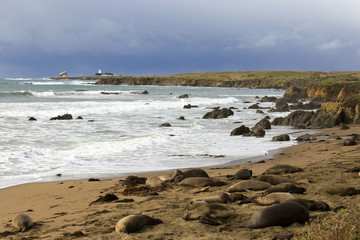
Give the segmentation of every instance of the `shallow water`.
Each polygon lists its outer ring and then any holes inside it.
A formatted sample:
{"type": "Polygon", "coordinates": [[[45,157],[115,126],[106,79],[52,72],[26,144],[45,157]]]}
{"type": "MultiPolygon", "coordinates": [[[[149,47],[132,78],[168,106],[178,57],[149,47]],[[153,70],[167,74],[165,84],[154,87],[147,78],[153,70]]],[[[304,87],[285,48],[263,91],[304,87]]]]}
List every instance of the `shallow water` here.
{"type": "MultiPolygon", "coordinates": [[[[34,79],[0,79],[0,174],[0,188],[17,184],[36,181],[59,180],[54,176],[60,172],[64,179],[76,179],[92,177],[104,177],[123,176],[129,173],[222,164],[231,161],[265,154],[270,150],[291,145],[294,142],[270,142],[273,136],[293,131],[285,127],[276,127],[266,132],[265,138],[230,136],[231,131],[242,124],[251,127],[265,116],[252,109],[243,109],[256,102],[265,95],[279,97],[283,95],[284,91],[269,89],[222,88],[169,86],[105,86],[93,85],[94,81],[34,79]],[[224,119],[202,119],[202,116],[216,106],[225,107],[235,107],[234,116],[224,119]],[[50,118],[66,113],[72,114],[74,120],[64,121],[49,121],[50,118]],[[183,109],[185,104],[197,105],[199,108],[183,109]],[[178,95],[189,93],[189,98],[179,100],[178,95]],[[173,126],[168,128],[158,126],[166,121],[173,126]],[[133,94],[147,90],[150,94],[133,94]],[[35,117],[38,121],[28,121],[28,117],[35,117]],[[178,120],[179,116],[184,116],[186,121],[178,120]],[[83,120],[74,119],[82,115],[83,120]],[[102,92],[113,93],[119,94],[102,94],[102,92]]],[[[285,116],[289,113],[269,113],[270,118],[285,116]]],[[[261,107],[272,107],[274,103],[260,103],[261,107]]]]}

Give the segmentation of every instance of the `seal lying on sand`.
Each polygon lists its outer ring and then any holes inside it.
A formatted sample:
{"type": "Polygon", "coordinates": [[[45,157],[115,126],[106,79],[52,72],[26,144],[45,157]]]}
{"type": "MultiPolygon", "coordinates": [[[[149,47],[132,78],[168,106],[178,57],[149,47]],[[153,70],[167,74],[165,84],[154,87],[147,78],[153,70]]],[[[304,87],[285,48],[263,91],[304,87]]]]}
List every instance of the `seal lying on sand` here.
{"type": "Polygon", "coordinates": [[[250,178],[251,178],[252,174],[252,170],[246,169],[241,169],[239,170],[238,170],[232,178],[232,180],[237,179],[246,180],[250,178]]]}
{"type": "Polygon", "coordinates": [[[226,183],[216,179],[208,177],[191,177],[183,180],[178,184],[181,186],[188,186],[197,187],[216,186],[221,186],[226,185],[226,183]]]}
{"type": "Polygon", "coordinates": [[[307,211],[329,211],[330,209],[329,205],[326,202],[322,201],[318,201],[310,200],[299,198],[294,198],[284,201],[287,202],[294,202],[299,204],[303,206],[309,210],[307,211]]]}
{"type": "Polygon", "coordinates": [[[26,214],[17,214],[12,220],[12,225],[17,228],[19,228],[19,231],[23,232],[28,229],[32,227],[34,224],[31,218],[26,214]]]}
{"type": "Polygon", "coordinates": [[[325,187],[323,190],[324,192],[332,195],[349,196],[360,194],[360,189],[355,189],[354,187],[350,187],[345,185],[340,185],[342,186],[333,186],[325,187]]]}
{"type": "Polygon", "coordinates": [[[284,164],[278,164],[280,165],[276,165],[272,167],[271,167],[264,172],[263,175],[268,174],[283,174],[288,173],[301,172],[304,170],[300,168],[295,166],[284,164]]]}
{"type": "Polygon", "coordinates": [[[146,185],[150,187],[150,188],[157,189],[164,189],[166,186],[165,182],[163,181],[158,177],[148,177],[146,181],[146,185]]]}
{"type": "Polygon", "coordinates": [[[277,185],[276,185],[269,188],[265,190],[266,195],[267,194],[277,192],[283,192],[296,193],[303,194],[306,190],[305,188],[301,187],[298,186],[292,183],[282,183],[277,185]]]}
{"type": "Polygon", "coordinates": [[[207,173],[203,170],[199,168],[191,168],[193,169],[183,170],[185,171],[177,170],[173,173],[173,174],[170,179],[170,181],[175,182],[179,182],[187,178],[192,177],[209,177],[207,173]]]}
{"type": "Polygon", "coordinates": [[[255,191],[263,190],[267,189],[271,187],[271,184],[264,182],[256,180],[243,180],[245,181],[241,181],[231,186],[226,190],[229,192],[237,192],[249,190],[257,190],[255,191]]]}
{"type": "Polygon", "coordinates": [[[283,202],[267,208],[261,210],[253,214],[249,221],[243,226],[253,228],[260,228],[272,226],[287,226],[295,222],[301,223],[302,224],[309,220],[309,213],[307,209],[301,205],[297,203],[291,202],[283,202]]]}
{"type": "Polygon", "coordinates": [[[147,215],[139,214],[137,215],[130,215],[123,218],[118,221],[115,227],[115,231],[117,232],[121,232],[130,233],[139,231],[142,228],[146,225],[156,225],[161,223],[163,222],[159,219],[154,218],[147,215]]]}
{"type": "Polygon", "coordinates": [[[270,183],[272,185],[277,185],[283,183],[294,183],[294,181],[286,177],[284,177],[276,175],[262,175],[256,178],[257,180],[270,183]]]}
{"type": "Polygon", "coordinates": [[[204,201],[208,203],[226,203],[231,202],[232,199],[229,193],[225,192],[219,192],[221,193],[216,193],[211,195],[207,195],[195,198],[195,199],[190,200],[189,205],[191,205],[195,202],[200,200],[204,201]]]}
{"type": "Polygon", "coordinates": [[[206,204],[208,205],[203,205],[198,207],[198,208],[188,211],[183,215],[183,219],[188,220],[194,220],[199,218],[200,217],[208,217],[216,219],[219,218],[228,218],[234,214],[234,210],[231,208],[227,206],[218,204],[206,204]]]}
{"type": "Polygon", "coordinates": [[[256,203],[260,205],[270,205],[286,201],[286,200],[293,199],[294,197],[291,193],[283,192],[273,192],[275,193],[271,193],[265,196],[257,197],[252,200],[253,203],[256,203]]]}

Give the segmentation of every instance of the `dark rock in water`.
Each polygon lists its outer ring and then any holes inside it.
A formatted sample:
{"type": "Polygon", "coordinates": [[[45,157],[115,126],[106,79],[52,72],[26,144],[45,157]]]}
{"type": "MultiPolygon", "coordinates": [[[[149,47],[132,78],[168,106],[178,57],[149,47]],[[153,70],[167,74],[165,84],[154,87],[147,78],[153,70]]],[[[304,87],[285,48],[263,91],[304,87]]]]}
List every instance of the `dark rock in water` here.
{"type": "Polygon", "coordinates": [[[266,117],[261,120],[254,126],[252,130],[255,131],[253,130],[260,129],[271,129],[271,124],[269,120],[268,121],[269,117],[268,116],[266,117]]]}
{"type": "Polygon", "coordinates": [[[254,104],[248,107],[248,109],[258,109],[261,107],[257,104],[258,103],[254,104]]]}
{"type": "Polygon", "coordinates": [[[37,119],[33,117],[31,117],[27,120],[30,121],[37,121],[37,119]]]}
{"type": "Polygon", "coordinates": [[[81,116],[79,116],[75,119],[82,120],[84,118],[81,116]]]}
{"type": "Polygon", "coordinates": [[[242,135],[246,133],[249,133],[250,131],[250,129],[249,128],[244,126],[244,125],[241,126],[235,129],[231,132],[230,136],[242,135]]]}
{"type": "Polygon", "coordinates": [[[160,127],[171,127],[171,124],[167,123],[163,123],[158,126],[160,127]]]}
{"type": "Polygon", "coordinates": [[[177,119],[180,120],[186,120],[184,116],[181,116],[177,119]]]}
{"type": "Polygon", "coordinates": [[[131,92],[131,94],[148,94],[150,93],[146,90],[145,90],[141,92],[131,92]]]}
{"type": "Polygon", "coordinates": [[[70,114],[65,114],[63,115],[59,115],[56,117],[51,118],[50,120],[69,120],[73,119],[72,115],[70,114]]]}
{"type": "Polygon", "coordinates": [[[357,144],[353,137],[352,138],[348,138],[344,139],[343,144],[345,146],[352,146],[357,144]]]}
{"type": "Polygon", "coordinates": [[[243,136],[247,136],[248,138],[248,136],[263,137],[265,136],[265,131],[261,128],[255,128],[257,129],[253,129],[251,132],[243,134],[243,136]]]}
{"type": "Polygon", "coordinates": [[[305,135],[302,135],[296,138],[295,140],[298,141],[309,141],[318,139],[316,137],[316,136],[308,134],[303,134],[305,135]]]}
{"type": "Polygon", "coordinates": [[[184,95],[181,95],[177,98],[188,98],[190,96],[187,94],[182,94],[184,95]]]}
{"type": "Polygon", "coordinates": [[[271,97],[265,96],[259,101],[264,102],[274,102],[278,99],[275,97],[271,97]]]}
{"type": "Polygon", "coordinates": [[[195,108],[199,107],[196,105],[186,104],[188,105],[184,105],[183,108],[188,109],[195,108]]]}
{"type": "Polygon", "coordinates": [[[290,141],[290,136],[286,134],[281,134],[283,135],[275,136],[271,139],[273,140],[271,141],[290,141]]]}
{"type": "Polygon", "coordinates": [[[256,112],[257,113],[263,114],[264,112],[263,111],[258,109],[256,112]]]}
{"type": "Polygon", "coordinates": [[[274,119],[271,123],[271,125],[278,126],[284,125],[283,124],[285,118],[283,117],[276,117],[278,118],[274,118],[274,119]]]}
{"type": "Polygon", "coordinates": [[[289,111],[289,106],[286,101],[282,98],[283,99],[277,99],[275,103],[275,107],[276,111],[283,112],[289,111]]]}
{"type": "Polygon", "coordinates": [[[231,110],[227,108],[222,108],[224,109],[214,109],[213,111],[206,113],[203,117],[203,119],[217,119],[226,118],[230,116],[234,115],[234,112],[231,110]]]}
{"type": "Polygon", "coordinates": [[[305,128],[310,126],[311,124],[311,118],[313,117],[314,113],[313,111],[310,112],[306,111],[298,110],[296,111],[291,113],[286,117],[285,118],[282,125],[285,126],[292,126],[296,128],[305,128]]]}
{"type": "Polygon", "coordinates": [[[100,94],[107,95],[119,95],[122,93],[120,92],[100,92],[100,94]]]}
{"type": "Polygon", "coordinates": [[[88,120],[88,122],[95,122],[95,120],[88,120]]]}

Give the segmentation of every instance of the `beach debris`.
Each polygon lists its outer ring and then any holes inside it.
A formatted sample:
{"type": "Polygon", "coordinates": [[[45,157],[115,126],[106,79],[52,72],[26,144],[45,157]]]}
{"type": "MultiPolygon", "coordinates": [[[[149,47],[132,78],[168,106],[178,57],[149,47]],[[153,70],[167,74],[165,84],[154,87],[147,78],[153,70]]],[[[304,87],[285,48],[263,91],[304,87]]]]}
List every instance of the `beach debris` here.
{"type": "Polygon", "coordinates": [[[276,235],[271,239],[274,240],[289,240],[293,238],[295,234],[294,232],[283,232],[285,233],[281,233],[276,235]]]}
{"type": "Polygon", "coordinates": [[[279,164],[272,167],[271,167],[264,172],[263,175],[268,174],[283,174],[290,173],[301,172],[304,170],[298,167],[286,164],[279,164]]]}
{"type": "Polygon", "coordinates": [[[125,186],[135,186],[139,184],[145,184],[147,179],[146,177],[140,177],[133,175],[131,175],[127,177],[125,178],[127,179],[123,180],[125,186]]]}
{"type": "Polygon", "coordinates": [[[101,196],[96,200],[90,203],[89,206],[93,204],[102,203],[112,202],[117,200],[119,199],[116,195],[111,193],[112,194],[106,194],[105,196],[101,196]]]}
{"type": "Polygon", "coordinates": [[[146,225],[156,225],[162,223],[163,223],[162,220],[143,214],[138,214],[136,215],[130,215],[123,218],[118,221],[115,227],[115,231],[118,232],[132,233],[140,230],[146,225]]]}
{"type": "Polygon", "coordinates": [[[147,186],[127,186],[122,192],[122,194],[127,195],[137,193],[149,193],[151,190],[151,188],[147,186]]]}
{"type": "Polygon", "coordinates": [[[210,188],[210,186],[209,186],[196,190],[192,191],[193,194],[195,194],[203,192],[208,192],[210,188]]]}
{"type": "Polygon", "coordinates": [[[12,220],[12,224],[14,227],[19,229],[19,231],[23,232],[32,227],[34,224],[31,218],[27,214],[23,214],[23,213],[15,216],[12,220]]]}

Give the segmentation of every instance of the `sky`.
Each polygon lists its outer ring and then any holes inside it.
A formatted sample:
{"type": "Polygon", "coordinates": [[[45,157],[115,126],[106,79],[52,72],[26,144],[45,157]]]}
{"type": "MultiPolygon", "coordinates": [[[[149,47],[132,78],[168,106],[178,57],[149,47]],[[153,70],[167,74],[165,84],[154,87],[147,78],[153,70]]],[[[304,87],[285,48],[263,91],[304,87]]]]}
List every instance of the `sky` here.
{"type": "Polygon", "coordinates": [[[1,0],[0,11],[0,77],[50,77],[67,70],[69,76],[91,75],[99,70],[125,75],[157,75],[198,72],[269,70],[323,71],[353,71],[360,70],[360,1],[355,0],[180,0],[20,0],[1,0]]]}

